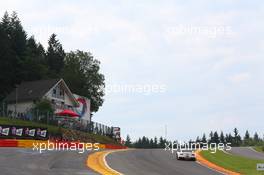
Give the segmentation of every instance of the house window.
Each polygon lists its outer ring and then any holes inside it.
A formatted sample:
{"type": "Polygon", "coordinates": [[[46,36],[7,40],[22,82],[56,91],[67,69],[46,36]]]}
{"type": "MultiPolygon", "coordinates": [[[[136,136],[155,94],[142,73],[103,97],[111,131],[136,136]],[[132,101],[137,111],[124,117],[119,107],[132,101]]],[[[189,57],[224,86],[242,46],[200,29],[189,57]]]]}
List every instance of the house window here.
{"type": "Polygon", "coordinates": [[[60,96],[63,100],[64,98],[64,90],[62,89],[60,89],[60,96]]]}
{"type": "Polygon", "coordinates": [[[59,99],[64,99],[64,95],[65,93],[63,89],[61,88],[63,87],[58,86],[56,87],[52,90],[52,97],[59,99]]]}

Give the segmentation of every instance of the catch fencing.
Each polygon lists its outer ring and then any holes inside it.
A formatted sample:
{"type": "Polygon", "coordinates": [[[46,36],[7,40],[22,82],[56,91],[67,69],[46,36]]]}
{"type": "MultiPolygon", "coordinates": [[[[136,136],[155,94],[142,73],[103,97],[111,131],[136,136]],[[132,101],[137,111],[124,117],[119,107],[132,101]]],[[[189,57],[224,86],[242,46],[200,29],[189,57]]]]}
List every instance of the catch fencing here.
{"type": "Polygon", "coordinates": [[[6,117],[14,119],[18,119],[22,120],[31,121],[35,122],[49,125],[60,126],[64,128],[67,128],[75,130],[102,135],[106,136],[113,137],[113,127],[97,122],[89,121],[77,118],[78,119],[66,119],[62,117],[59,117],[55,115],[51,112],[42,112],[38,110],[32,110],[28,111],[25,113],[15,113],[11,111],[2,110],[5,108],[1,107],[0,110],[1,117],[6,117]]]}

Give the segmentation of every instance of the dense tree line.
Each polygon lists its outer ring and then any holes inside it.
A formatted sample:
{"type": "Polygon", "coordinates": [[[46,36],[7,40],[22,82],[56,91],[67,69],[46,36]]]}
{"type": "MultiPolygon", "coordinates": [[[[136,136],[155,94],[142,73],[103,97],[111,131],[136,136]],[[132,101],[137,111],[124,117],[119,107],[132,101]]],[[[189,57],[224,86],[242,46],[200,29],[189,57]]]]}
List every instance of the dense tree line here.
{"type": "Polygon", "coordinates": [[[19,84],[24,81],[30,81],[55,78],[64,78],[64,79],[74,93],[85,96],[91,99],[91,110],[96,112],[103,103],[104,89],[104,76],[99,72],[100,68],[100,62],[93,57],[91,53],[78,50],[67,53],[64,50],[62,45],[55,34],[51,35],[48,41],[48,47],[46,51],[41,43],[36,42],[34,36],[28,36],[19,19],[16,12],[13,12],[10,16],[6,11],[0,22],[0,84],[1,82],[0,91],[0,102],[19,84]]]}
{"type": "Polygon", "coordinates": [[[165,143],[168,143],[168,140],[164,139],[166,138],[160,137],[159,136],[159,140],[157,137],[151,138],[147,138],[149,137],[144,136],[141,138],[140,138],[134,142],[131,142],[130,136],[128,135],[127,135],[125,143],[125,145],[129,147],[140,148],[165,148],[165,143]]]}
{"type": "MultiPolygon", "coordinates": [[[[261,138],[257,132],[256,131],[252,137],[251,137],[248,131],[246,131],[244,136],[242,137],[241,137],[237,128],[234,128],[232,135],[231,133],[225,134],[221,131],[220,134],[216,131],[211,131],[208,138],[207,139],[206,134],[203,134],[202,137],[197,137],[195,141],[191,140],[190,139],[189,143],[192,142],[200,143],[198,142],[207,143],[214,143],[219,144],[217,143],[222,143],[226,144],[227,143],[231,143],[231,146],[235,147],[236,146],[264,146],[264,138],[261,138]]],[[[161,137],[158,140],[157,137],[151,138],[149,139],[148,137],[144,136],[143,137],[138,139],[134,142],[132,142],[128,134],[125,141],[125,145],[129,147],[142,148],[165,148],[165,143],[168,143],[169,141],[161,137]]]]}
{"type": "Polygon", "coordinates": [[[232,135],[231,133],[225,134],[221,131],[220,134],[216,131],[211,131],[209,135],[209,138],[207,139],[205,134],[204,133],[201,139],[199,136],[196,138],[196,142],[200,142],[217,143],[231,143],[231,146],[251,146],[264,145],[264,142],[263,137],[262,139],[256,131],[253,136],[254,137],[251,137],[247,129],[244,136],[242,137],[241,137],[237,128],[234,128],[233,133],[232,135]]]}

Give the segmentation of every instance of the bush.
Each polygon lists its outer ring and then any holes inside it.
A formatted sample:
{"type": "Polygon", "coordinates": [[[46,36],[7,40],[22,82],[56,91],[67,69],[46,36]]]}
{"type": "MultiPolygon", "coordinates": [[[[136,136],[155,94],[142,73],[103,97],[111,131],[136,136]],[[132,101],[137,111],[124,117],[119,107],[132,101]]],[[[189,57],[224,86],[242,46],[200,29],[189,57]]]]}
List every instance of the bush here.
{"type": "Polygon", "coordinates": [[[36,110],[40,113],[50,113],[50,114],[54,113],[54,110],[49,100],[45,99],[41,99],[43,100],[37,102],[35,105],[34,110],[36,110]]]}

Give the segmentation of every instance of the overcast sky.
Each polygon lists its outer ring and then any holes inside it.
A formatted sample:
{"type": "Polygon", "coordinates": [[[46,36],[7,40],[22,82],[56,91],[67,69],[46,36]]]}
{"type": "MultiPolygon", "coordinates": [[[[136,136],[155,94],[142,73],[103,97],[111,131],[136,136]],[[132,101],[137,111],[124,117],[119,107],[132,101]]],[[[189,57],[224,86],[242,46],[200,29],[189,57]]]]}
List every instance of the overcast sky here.
{"type": "Polygon", "coordinates": [[[105,76],[108,91],[103,105],[94,116],[93,120],[110,125],[120,126],[122,135],[130,134],[133,139],[143,135],[151,136],[165,136],[165,124],[168,129],[168,138],[173,139],[186,140],[214,130],[229,132],[236,126],[243,136],[247,128],[252,134],[256,131],[263,134],[264,122],[264,28],[264,1],[218,0],[214,1],[208,0],[157,1],[151,0],[129,0],[70,1],[14,1],[0,1],[0,13],[16,11],[30,37],[31,34],[46,47],[48,38],[52,33],[56,33],[66,51],[78,49],[91,52],[101,63],[102,72],[105,76]],[[154,89],[149,91],[150,86],[154,89]]]}

